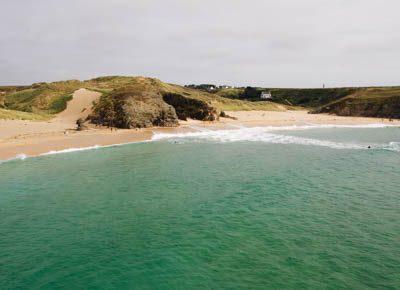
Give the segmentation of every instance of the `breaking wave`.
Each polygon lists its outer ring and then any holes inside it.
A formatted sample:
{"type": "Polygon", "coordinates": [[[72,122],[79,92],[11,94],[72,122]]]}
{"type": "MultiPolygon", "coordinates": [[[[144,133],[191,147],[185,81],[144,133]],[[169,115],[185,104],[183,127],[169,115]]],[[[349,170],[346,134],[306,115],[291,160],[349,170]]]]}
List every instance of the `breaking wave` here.
{"type": "Polygon", "coordinates": [[[278,131],[282,131],[305,130],[315,128],[377,128],[386,127],[385,125],[378,124],[374,125],[357,125],[353,126],[337,125],[314,125],[298,126],[276,127],[256,127],[248,128],[244,127],[239,129],[223,130],[212,130],[201,128],[201,131],[182,133],[156,133],[151,140],[164,140],[181,141],[185,140],[196,141],[202,140],[207,141],[222,142],[261,142],[273,144],[287,144],[308,145],[332,148],[333,149],[351,149],[356,150],[373,149],[386,150],[400,152],[400,142],[392,142],[385,144],[373,144],[351,143],[337,142],[328,140],[324,140],[279,134],[278,131]]]}
{"type": "MultiPolygon", "coordinates": [[[[334,149],[351,149],[358,150],[371,149],[386,150],[396,152],[400,152],[400,142],[391,142],[384,144],[370,144],[350,143],[336,142],[327,140],[323,140],[279,134],[282,131],[292,131],[313,129],[336,128],[374,128],[397,127],[393,125],[377,124],[355,125],[325,125],[305,124],[307,125],[256,127],[247,127],[236,125],[231,125],[232,129],[220,130],[212,130],[207,128],[191,126],[191,128],[197,131],[184,133],[154,133],[152,140],[143,141],[139,141],[108,145],[96,145],[87,147],[71,148],[43,153],[38,156],[43,156],[68,153],[127,145],[135,143],[143,143],[160,140],[167,140],[183,142],[184,140],[193,141],[199,140],[219,142],[238,142],[242,141],[255,142],[261,142],[275,144],[289,144],[308,145],[324,147],[328,147],[334,149]]],[[[22,160],[36,156],[30,156],[22,153],[10,159],[0,160],[0,164],[6,162],[14,160],[22,160]]]]}
{"type": "Polygon", "coordinates": [[[0,160],[0,164],[2,163],[11,161],[16,160],[24,160],[28,158],[35,158],[35,157],[52,155],[70,153],[82,151],[93,150],[104,148],[108,148],[122,146],[132,144],[150,142],[148,141],[136,141],[134,142],[120,143],[108,145],[97,145],[85,147],[69,148],[61,150],[54,150],[37,155],[27,155],[23,153],[21,154],[16,155],[15,157],[3,160],[0,160]]]}
{"type": "Polygon", "coordinates": [[[56,151],[54,150],[44,153],[40,154],[40,156],[52,155],[57,154],[69,153],[74,152],[83,151],[97,149],[103,147],[107,147],[105,146],[94,145],[94,146],[85,147],[75,148],[70,148],[56,151]]]}

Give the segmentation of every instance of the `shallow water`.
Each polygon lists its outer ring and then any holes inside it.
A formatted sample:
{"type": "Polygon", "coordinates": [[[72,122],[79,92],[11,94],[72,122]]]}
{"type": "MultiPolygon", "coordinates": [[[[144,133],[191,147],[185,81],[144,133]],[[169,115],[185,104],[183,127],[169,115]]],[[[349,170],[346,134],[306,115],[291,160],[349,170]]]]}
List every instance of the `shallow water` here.
{"type": "Polygon", "coordinates": [[[223,131],[171,136],[157,135],[154,142],[16,160],[0,164],[0,289],[109,288],[164,289],[290,288],[367,289],[400,288],[400,153],[397,147],[400,141],[400,128],[292,128],[273,130],[244,128],[229,132],[223,131]]]}

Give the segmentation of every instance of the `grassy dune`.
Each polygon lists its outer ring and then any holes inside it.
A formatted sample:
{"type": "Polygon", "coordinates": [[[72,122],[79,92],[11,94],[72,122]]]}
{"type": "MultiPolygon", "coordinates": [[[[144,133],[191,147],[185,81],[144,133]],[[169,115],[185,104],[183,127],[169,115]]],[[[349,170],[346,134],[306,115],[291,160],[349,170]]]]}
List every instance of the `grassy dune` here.
{"type": "Polygon", "coordinates": [[[0,107],[0,119],[22,120],[26,120],[41,121],[48,120],[53,116],[49,115],[43,115],[26,112],[13,110],[5,109],[1,109],[0,107]]]}
{"type": "MultiPolygon", "coordinates": [[[[105,95],[129,87],[129,93],[139,96],[151,96],[155,97],[161,94],[173,94],[178,95],[185,99],[203,102],[217,111],[255,110],[278,111],[289,109],[305,108],[318,112],[325,112],[337,114],[364,114],[362,110],[368,110],[367,115],[373,117],[376,111],[377,116],[385,115],[390,116],[398,114],[395,112],[391,112],[391,108],[397,111],[397,99],[400,95],[400,87],[354,88],[301,89],[257,88],[230,88],[222,89],[212,93],[201,90],[165,83],[153,78],[120,76],[107,76],[84,81],[73,80],[48,83],[39,83],[28,86],[16,86],[0,87],[0,108],[32,113],[39,115],[53,115],[64,110],[74,91],[80,88],[85,88],[100,92],[105,95]],[[272,101],[259,101],[259,95],[260,91],[271,91],[273,96],[272,101]],[[369,110],[369,106],[373,106],[374,110],[369,110]]],[[[11,114],[1,114],[0,118],[5,118],[11,114]]]]}
{"type": "Polygon", "coordinates": [[[73,80],[73,81],[34,84],[29,88],[5,95],[4,102],[5,108],[21,111],[42,114],[55,114],[64,110],[68,101],[72,99],[72,93],[81,86],[81,82],[73,80]]]}
{"type": "MultiPolygon", "coordinates": [[[[226,110],[284,110],[283,106],[269,102],[252,102],[227,98],[222,96],[184,87],[177,85],[164,83],[157,79],[141,77],[115,76],[107,76],[84,81],[72,80],[49,83],[38,83],[30,86],[18,87],[0,87],[0,107],[12,110],[26,112],[35,114],[39,116],[56,114],[64,110],[74,91],[80,88],[85,88],[105,94],[110,93],[114,90],[130,87],[130,91],[136,90],[139,95],[143,93],[151,95],[155,92],[164,93],[173,93],[178,94],[190,99],[200,100],[205,102],[219,111],[226,110]]],[[[11,114],[2,114],[0,118],[5,118],[11,114]]]]}

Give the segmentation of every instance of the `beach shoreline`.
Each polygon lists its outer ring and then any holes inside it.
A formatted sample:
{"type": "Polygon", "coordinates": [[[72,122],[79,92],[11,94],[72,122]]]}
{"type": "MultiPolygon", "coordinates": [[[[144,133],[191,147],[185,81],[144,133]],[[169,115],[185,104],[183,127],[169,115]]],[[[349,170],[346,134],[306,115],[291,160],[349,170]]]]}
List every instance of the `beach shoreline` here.
{"type": "Polygon", "coordinates": [[[390,121],[386,119],[355,117],[344,117],[321,114],[310,114],[306,111],[287,111],[283,112],[261,111],[239,111],[225,113],[232,118],[222,118],[216,122],[207,122],[192,120],[182,121],[178,127],[166,128],[122,129],[97,128],[93,127],[88,130],[77,132],[74,128],[73,122],[63,123],[56,119],[49,122],[12,120],[0,120],[0,160],[8,160],[22,156],[22,158],[42,155],[47,153],[68,150],[72,151],[97,146],[110,146],[137,142],[150,141],[155,133],[178,133],[191,132],[205,128],[211,130],[234,129],[240,127],[259,127],[270,126],[274,127],[285,126],[326,125],[365,125],[376,124],[400,126],[400,120],[390,121]]]}

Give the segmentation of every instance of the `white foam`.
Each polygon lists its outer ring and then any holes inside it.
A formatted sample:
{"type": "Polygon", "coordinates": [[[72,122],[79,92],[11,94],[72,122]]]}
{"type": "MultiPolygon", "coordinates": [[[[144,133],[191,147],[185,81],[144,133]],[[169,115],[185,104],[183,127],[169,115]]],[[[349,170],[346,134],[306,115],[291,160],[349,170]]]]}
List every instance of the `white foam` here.
{"type": "Polygon", "coordinates": [[[23,153],[19,154],[13,159],[18,159],[23,160],[29,157],[25,154],[23,153]]]}
{"type": "Polygon", "coordinates": [[[400,152],[400,142],[390,142],[388,145],[383,147],[382,149],[392,151],[400,152]]]}
{"type": "Polygon", "coordinates": [[[58,154],[70,153],[75,152],[91,150],[94,150],[102,148],[107,148],[116,147],[133,144],[150,142],[152,140],[147,140],[143,141],[139,141],[123,143],[120,143],[108,145],[96,145],[87,147],[69,148],[61,150],[55,151],[51,151],[44,153],[43,153],[38,156],[44,156],[58,154]]]}
{"type": "Polygon", "coordinates": [[[26,160],[24,159],[29,158],[29,156],[23,153],[16,155],[15,157],[3,160],[0,160],[0,164],[6,162],[8,162],[14,160],[26,160]]]}
{"type": "Polygon", "coordinates": [[[124,143],[120,143],[109,145],[97,145],[85,147],[71,148],[69,148],[61,150],[54,150],[34,156],[29,156],[25,154],[19,154],[13,158],[2,160],[0,160],[0,164],[6,162],[14,160],[23,160],[27,158],[32,158],[40,156],[46,156],[50,155],[63,154],[77,152],[81,151],[94,150],[102,148],[106,148],[122,146],[131,144],[142,143],[151,142],[151,139],[150,141],[146,140],[147,141],[139,141],[124,143]]]}
{"type": "Polygon", "coordinates": [[[68,153],[82,151],[97,149],[101,147],[105,147],[106,146],[93,145],[95,146],[83,147],[75,148],[71,148],[55,151],[55,150],[40,154],[40,156],[44,156],[58,154],[68,153]]]}
{"type": "Polygon", "coordinates": [[[327,140],[323,140],[294,136],[290,136],[277,133],[278,131],[297,130],[305,130],[313,128],[376,128],[387,127],[380,124],[376,124],[372,125],[358,125],[354,126],[340,125],[315,125],[297,126],[275,127],[256,127],[226,130],[204,130],[196,132],[180,133],[170,134],[172,133],[158,133],[153,136],[152,140],[183,140],[185,139],[193,141],[200,140],[204,140],[224,143],[225,142],[239,142],[243,141],[252,142],[261,142],[273,144],[295,144],[307,146],[311,145],[314,146],[327,147],[335,149],[356,149],[354,150],[366,149],[370,146],[371,149],[378,149],[394,151],[400,151],[400,145],[396,142],[392,142],[388,144],[371,144],[349,143],[338,142],[327,140]]]}
{"type": "MultiPolygon", "coordinates": [[[[400,142],[392,142],[385,144],[367,144],[345,143],[335,142],[327,140],[322,140],[277,134],[270,132],[285,131],[291,131],[324,128],[374,128],[399,127],[395,125],[377,124],[353,125],[332,125],[309,124],[305,125],[283,126],[255,127],[246,127],[237,125],[233,126],[236,129],[224,130],[212,130],[203,127],[191,126],[198,132],[178,133],[154,133],[151,140],[107,145],[96,145],[87,147],[71,148],[55,151],[51,151],[38,155],[41,156],[69,153],[82,151],[121,146],[136,143],[143,143],[160,140],[171,140],[182,139],[180,142],[185,139],[194,140],[206,140],[220,142],[232,142],[247,141],[262,142],[276,144],[287,144],[310,145],[333,148],[334,149],[367,149],[369,145],[372,149],[376,149],[400,152],[400,142]]],[[[12,158],[4,160],[0,160],[0,163],[15,160],[23,160],[34,157],[22,153],[12,158]]]]}

